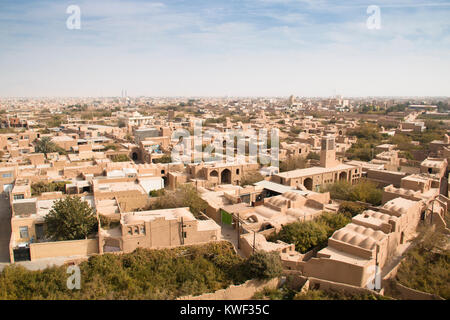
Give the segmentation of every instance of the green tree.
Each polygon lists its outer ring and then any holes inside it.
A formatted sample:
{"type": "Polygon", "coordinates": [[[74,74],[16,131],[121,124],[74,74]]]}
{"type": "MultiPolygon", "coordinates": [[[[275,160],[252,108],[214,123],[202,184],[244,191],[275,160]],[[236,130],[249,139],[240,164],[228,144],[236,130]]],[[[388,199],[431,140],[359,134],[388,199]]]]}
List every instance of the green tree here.
{"type": "Polygon", "coordinates": [[[306,222],[297,222],[293,223],[283,226],[279,233],[268,238],[271,241],[280,240],[287,243],[291,243],[295,244],[296,251],[301,253],[305,253],[317,246],[322,246],[326,244],[328,238],[328,234],[329,230],[327,226],[323,224],[313,221],[306,222]]]}
{"type": "Polygon", "coordinates": [[[78,240],[86,238],[90,234],[95,231],[98,225],[96,217],[90,205],[79,197],[75,196],[70,196],[63,199],[57,200],[48,214],[44,218],[46,225],[46,236],[56,241],[71,240],[78,240]]]}
{"type": "Polygon", "coordinates": [[[250,256],[246,262],[246,267],[249,277],[259,279],[271,279],[277,277],[281,275],[283,270],[282,263],[279,254],[276,252],[266,252],[260,251],[250,256]]]}
{"type": "Polygon", "coordinates": [[[349,217],[353,217],[357,215],[362,213],[363,211],[367,209],[364,205],[349,201],[345,201],[340,204],[338,212],[345,215],[349,217]]]}
{"type": "Polygon", "coordinates": [[[381,205],[382,199],[383,190],[378,188],[376,184],[367,180],[363,180],[358,183],[352,187],[350,198],[350,200],[355,201],[360,201],[373,204],[374,205],[381,205]]]}
{"type": "Polygon", "coordinates": [[[321,216],[319,217],[317,221],[319,224],[323,224],[327,229],[327,238],[329,238],[335,231],[344,227],[349,223],[351,222],[351,218],[343,214],[337,213],[323,212],[321,216]]]}
{"type": "Polygon", "coordinates": [[[382,196],[383,190],[379,188],[378,189],[376,184],[370,181],[366,180],[362,180],[354,185],[346,181],[341,181],[331,184],[324,186],[322,190],[324,192],[330,192],[331,198],[349,201],[359,201],[369,203],[375,205],[380,205],[382,200],[382,196]]]}
{"type": "Polygon", "coordinates": [[[320,155],[318,153],[314,152],[310,152],[310,154],[309,152],[306,158],[308,159],[319,160],[320,160],[320,155]]]}
{"type": "Polygon", "coordinates": [[[57,145],[53,142],[52,142],[50,137],[42,137],[41,139],[37,140],[35,140],[35,149],[36,153],[43,153],[45,154],[55,152],[57,151],[57,145]]]}
{"type": "Polygon", "coordinates": [[[280,172],[284,172],[293,170],[306,168],[308,167],[308,163],[305,157],[300,156],[297,156],[293,157],[289,157],[284,161],[280,162],[280,172]]]}
{"type": "Polygon", "coordinates": [[[257,171],[253,171],[255,172],[249,172],[244,175],[241,180],[240,183],[241,186],[252,185],[257,182],[264,180],[264,177],[257,171]]]}
{"type": "Polygon", "coordinates": [[[349,182],[345,181],[339,181],[332,184],[328,184],[322,187],[322,192],[330,192],[330,195],[332,199],[346,200],[350,200],[351,196],[352,186],[349,182]]]}
{"type": "Polygon", "coordinates": [[[165,209],[183,207],[189,207],[190,210],[197,218],[200,214],[200,212],[204,212],[208,206],[207,202],[201,198],[196,189],[191,185],[188,184],[180,186],[176,191],[166,191],[163,195],[158,197],[149,207],[150,210],[165,209]]]}

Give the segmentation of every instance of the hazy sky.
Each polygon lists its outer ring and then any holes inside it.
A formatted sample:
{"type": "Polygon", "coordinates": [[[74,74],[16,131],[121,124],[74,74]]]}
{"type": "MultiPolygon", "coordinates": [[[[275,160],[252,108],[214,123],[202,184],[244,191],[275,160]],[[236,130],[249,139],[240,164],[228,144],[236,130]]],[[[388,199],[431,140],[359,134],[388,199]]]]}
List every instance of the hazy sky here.
{"type": "Polygon", "coordinates": [[[450,0],[436,0],[329,0],[167,0],[155,1],[133,0],[0,0],[0,96],[120,96],[123,88],[132,96],[144,95],[151,96],[287,96],[291,94],[302,96],[330,96],[337,92],[347,96],[399,96],[450,95],[450,0]],[[66,10],[69,5],[78,5],[81,9],[81,30],[69,30],[66,26],[67,15],[66,10]],[[371,30],[366,27],[368,5],[378,5],[381,10],[381,30],[371,30]]]}

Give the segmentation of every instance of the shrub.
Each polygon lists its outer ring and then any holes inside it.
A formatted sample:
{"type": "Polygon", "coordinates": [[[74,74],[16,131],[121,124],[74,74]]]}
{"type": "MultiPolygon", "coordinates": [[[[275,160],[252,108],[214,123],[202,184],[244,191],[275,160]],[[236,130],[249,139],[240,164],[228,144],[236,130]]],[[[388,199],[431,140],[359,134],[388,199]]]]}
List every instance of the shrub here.
{"type": "Polygon", "coordinates": [[[351,218],[345,215],[339,213],[335,214],[336,213],[323,212],[321,216],[318,218],[317,223],[322,224],[327,227],[327,238],[331,236],[334,232],[335,231],[344,227],[349,223],[351,222],[351,218]]]}
{"type": "Polygon", "coordinates": [[[116,151],[118,148],[118,146],[113,144],[108,144],[108,146],[107,144],[103,150],[104,152],[110,150],[116,151]]]}
{"type": "Polygon", "coordinates": [[[330,192],[331,198],[349,201],[359,201],[369,203],[376,206],[381,204],[382,198],[383,190],[378,188],[376,184],[370,181],[366,180],[362,180],[354,185],[346,181],[340,181],[333,184],[326,185],[322,190],[324,192],[330,192]]]}
{"type": "Polygon", "coordinates": [[[70,184],[71,182],[70,181],[66,181],[54,182],[47,183],[40,181],[41,182],[33,183],[31,186],[32,196],[38,196],[45,192],[53,192],[60,191],[64,193],[65,193],[66,189],[65,188],[66,184],[70,184]]]}
{"type": "Polygon", "coordinates": [[[175,191],[165,191],[163,195],[157,198],[157,200],[149,206],[149,210],[165,209],[183,207],[189,207],[191,212],[197,217],[202,211],[206,210],[208,206],[207,202],[201,198],[196,189],[191,185],[183,185],[175,191]]]}
{"type": "Polygon", "coordinates": [[[160,158],[153,159],[153,163],[171,163],[172,161],[171,155],[164,155],[160,158]]]}
{"type": "Polygon", "coordinates": [[[367,209],[367,207],[361,204],[349,201],[345,201],[340,204],[338,212],[349,217],[353,217],[359,214],[360,214],[367,209]]]}
{"type": "Polygon", "coordinates": [[[349,293],[342,290],[334,290],[331,289],[327,290],[309,290],[304,293],[299,292],[294,296],[294,300],[390,300],[390,298],[382,296],[380,297],[373,294],[367,293],[363,293],[357,294],[353,293],[349,293]]]}
{"type": "Polygon", "coordinates": [[[116,154],[118,155],[113,155],[111,158],[112,161],[115,162],[125,162],[130,161],[129,157],[127,155],[123,154],[116,154]]]}
{"type": "Polygon", "coordinates": [[[290,243],[295,244],[296,252],[305,253],[316,247],[325,247],[328,239],[334,232],[352,221],[349,217],[342,214],[337,214],[325,212],[317,220],[313,221],[302,222],[300,221],[285,225],[277,234],[273,234],[267,239],[270,241],[280,240],[286,243],[290,243]]]}
{"type": "Polygon", "coordinates": [[[328,228],[323,224],[318,223],[314,221],[309,221],[307,222],[297,222],[293,223],[283,226],[279,233],[276,234],[269,237],[269,241],[273,241],[280,240],[287,243],[291,243],[295,244],[296,251],[301,253],[305,253],[317,246],[322,246],[327,243],[328,228]]]}
{"type": "Polygon", "coordinates": [[[297,292],[293,290],[288,287],[288,286],[285,285],[279,288],[274,288],[272,289],[267,287],[255,293],[252,299],[261,300],[267,300],[265,299],[274,300],[292,300],[296,293],[297,292]]]}
{"type": "Polygon", "coordinates": [[[293,170],[307,168],[307,163],[308,163],[305,157],[299,156],[295,156],[297,157],[290,157],[284,161],[280,162],[280,172],[284,172],[293,170]]]}
{"type": "Polygon", "coordinates": [[[66,266],[54,267],[38,271],[30,271],[21,266],[7,266],[0,274],[0,299],[81,299],[85,300],[98,299],[173,299],[185,295],[197,295],[225,288],[232,284],[240,284],[248,279],[241,268],[238,274],[229,270],[244,264],[244,260],[235,253],[230,242],[221,242],[198,246],[190,246],[158,250],[138,249],[131,253],[118,255],[114,254],[95,255],[79,265],[81,273],[81,290],[69,290],[66,285],[67,277],[66,266]]]}
{"type": "Polygon", "coordinates": [[[158,190],[151,190],[149,193],[150,196],[153,197],[157,197],[164,196],[166,194],[165,189],[160,189],[158,190]]]}
{"type": "Polygon", "coordinates": [[[399,282],[408,287],[433,294],[437,294],[445,299],[450,299],[449,277],[450,263],[450,254],[447,248],[448,244],[448,239],[445,235],[430,228],[431,229],[425,229],[415,241],[415,247],[409,250],[398,271],[397,278],[399,282]]]}
{"type": "Polygon", "coordinates": [[[366,180],[362,180],[357,184],[352,187],[351,192],[350,199],[348,200],[355,201],[360,201],[373,204],[374,206],[381,205],[382,199],[383,190],[378,188],[377,188],[376,184],[366,180]]]}
{"type": "Polygon", "coordinates": [[[351,196],[352,186],[349,182],[345,181],[339,181],[332,184],[325,185],[322,189],[322,192],[330,192],[330,194],[331,198],[335,199],[346,200],[350,200],[351,196]]]}
{"type": "Polygon", "coordinates": [[[307,159],[317,160],[320,160],[320,155],[318,153],[314,152],[310,152],[309,154],[308,152],[307,159]]]}
{"type": "Polygon", "coordinates": [[[282,273],[283,269],[280,256],[277,252],[264,252],[260,251],[250,256],[246,262],[246,269],[249,277],[259,279],[271,279],[280,276],[282,273]]]}
{"type": "Polygon", "coordinates": [[[120,225],[120,218],[118,219],[113,219],[105,216],[101,214],[99,214],[100,226],[101,224],[102,229],[112,229],[120,225]]]}
{"type": "Polygon", "coordinates": [[[241,180],[240,184],[242,185],[240,186],[252,185],[257,182],[264,180],[264,178],[260,173],[256,171],[257,172],[250,172],[245,174],[241,180]]]}

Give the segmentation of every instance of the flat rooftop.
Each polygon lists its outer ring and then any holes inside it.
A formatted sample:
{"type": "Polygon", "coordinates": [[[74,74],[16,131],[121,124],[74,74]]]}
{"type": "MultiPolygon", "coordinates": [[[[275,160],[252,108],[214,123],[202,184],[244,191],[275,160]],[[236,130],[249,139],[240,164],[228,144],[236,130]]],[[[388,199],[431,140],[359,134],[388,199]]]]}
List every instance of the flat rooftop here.
{"type": "Polygon", "coordinates": [[[337,166],[330,168],[316,167],[300,169],[285,172],[277,174],[277,176],[279,176],[283,178],[295,178],[305,176],[328,173],[336,171],[352,169],[356,167],[352,165],[342,164],[337,165],[337,166]]]}

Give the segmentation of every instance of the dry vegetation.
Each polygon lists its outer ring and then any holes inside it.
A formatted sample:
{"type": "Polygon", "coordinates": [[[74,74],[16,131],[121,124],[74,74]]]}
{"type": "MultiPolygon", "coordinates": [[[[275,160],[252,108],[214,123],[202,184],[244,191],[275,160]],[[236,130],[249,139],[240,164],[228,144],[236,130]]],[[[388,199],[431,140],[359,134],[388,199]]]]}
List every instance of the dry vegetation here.
{"type": "Polygon", "coordinates": [[[197,295],[218,290],[233,284],[238,284],[250,279],[252,271],[247,262],[235,254],[231,244],[224,242],[220,242],[199,246],[182,247],[173,249],[155,250],[139,249],[132,253],[119,255],[107,254],[94,256],[79,265],[81,272],[81,290],[68,290],[66,284],[68,276],[65,266],[49,268],[41,271],[30,271],[21,266],[7,266],[0,275],[0,299],[121,299],[173,299],[180,296],[189,295],[197,295]]]}
{"type": "Polygon", "coordinates": [[[408,251],[406,258],[402,263],[398,271],[397,280],[402,284],[410,288],[429,293],[438,295],[446,299],[450,299],[450,253],[448,249],[449,245],[448,235],[434,231],[434,229],[428,227],[422,231],[412,249],[408,251]]]}

